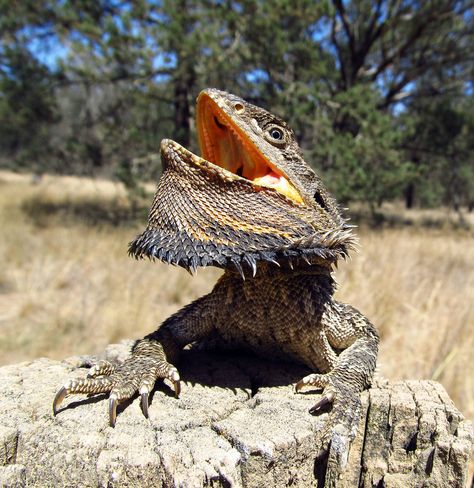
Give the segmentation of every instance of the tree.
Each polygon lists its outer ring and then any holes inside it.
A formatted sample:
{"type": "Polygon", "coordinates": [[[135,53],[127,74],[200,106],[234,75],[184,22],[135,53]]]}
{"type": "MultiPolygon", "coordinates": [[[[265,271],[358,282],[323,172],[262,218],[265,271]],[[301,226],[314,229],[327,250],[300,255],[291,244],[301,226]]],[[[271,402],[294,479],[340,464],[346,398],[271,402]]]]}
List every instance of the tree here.
{"type": "Polygon", "coordinates": [[[414,129],[411,135],[405,142],[405,148],[412,158],[417,161],[417,176],[413,183],[413,192],[417,194],[419,203],[430,206],[448,205],[457,210],[462,206],[471,207],[474,200],[474,119],[473,112],[474,106],[472,98],[466,103],[465,96],[461,93],[459,97],[452,96],[430,103],[420,99],[413,103],[410,113],[414,120],[414,129]]]}
{"type": "Polygon", "coordinates": [[[36,166],[37,161],[47,157],[47,153],[51,150],[49,143],[51,126],[56,120],[56,103],[48,71],[42,66],[26,51],[19,46],[9,46],[4,48],[2,58],[2,75],[0,79],[0,132],[2,136],[0,140],[0,149],[5,156],[16,159],[23,166],[36,166]]]}
{"type": "Polygon", "coordinates": [[[5,1],[0,7],[0,148],[2,163],[10,166],[19,165],[37,170],[40,162],[47,159],[51,151],[50,143],[52,126],[57,121],[57,105],[53,86],[54,76],[50,69],[33,56],[28,45],[32,35],[41,35],[47,37],[49,33],[49,11],[45,10],[44,16],[39,14],[29,3],[9,5],[5,1]]]}
{"type": "MultiPolygon", "coordinates": [[[[333,0],[329,20],[331,32],[331,45],[336,55],[339,76],[336,85],[332,87],[335,92],[344,91],[361,82],[369,82],[380,88],[383,95],[380,102],[380,108],[389,107],[415,94],[414,88],[419,80],[423,78],[427,79],[426,74],[438,69],[447,72],[451,70],[468,71],[474,58],[472,16],[474,12],[474,5],[468,0],[431,0],[427,1],[389,0],[360,0],[349,2],[333,0]]],[[[450,84],[434,78],[430,90],[443,93],[451,88],[450,84]]],[[[430,95],[430,92],[417,91],[417,96],[430,95]]]]}
{"type": "Polygon", "coordinates": [[[356,200],[369,203],[372,213],[385,201],[396,197],[411,174],[412,166],[398,149],[402,135],[395,122],[388,112],[377,110],[381,95],[369,85],[356,85],[352,89],[335,96],[319,118],[320,122],[315,128],[316,143],[310,153],[322,169],[325,177],[342,203],[356,200]],[[352,122],[352,127],[347,127],[348,121],[352,122]]]}
{"type": "Polygon", "coordinates": [[[238,94],[281,115],[293,127],[307,157],[341,199],[368,201],[373,209],[386,198],[418,195],[418,202],[428,202],[426,195],[437,195],[433,201],[450,201],[448,195],[469,194],[470,169],[469,116],[461,107],[472,102],[473,29],[474,5],[467,0],[432,0],[421,2],[402,0],[326,0],[318,3],[311,0],[90,0],[36,3],[29,0],[8,5],[0,3],[1,46],[0,51],[0,135],[2,158],[19,158],[19,152],[38,155],[44,167],[63,172],[135,175],[133,160],[144,161],[149,153],[157,151],[160,138],[171,137],[197,151],[193,135],[194,99],[201,89],[210,85],[238,94]],[[433,159],[423,148],[436,130],[437,116],[456,122],[461,117],[461,131],[446,142],[444,161],[435,159],[444,174],[453,173],[452,179],[425,178],[427,163],[433,159]],[[60,59],[50,62],[38,55],[38,46],[49,44],[62,49],[60,59]]]}

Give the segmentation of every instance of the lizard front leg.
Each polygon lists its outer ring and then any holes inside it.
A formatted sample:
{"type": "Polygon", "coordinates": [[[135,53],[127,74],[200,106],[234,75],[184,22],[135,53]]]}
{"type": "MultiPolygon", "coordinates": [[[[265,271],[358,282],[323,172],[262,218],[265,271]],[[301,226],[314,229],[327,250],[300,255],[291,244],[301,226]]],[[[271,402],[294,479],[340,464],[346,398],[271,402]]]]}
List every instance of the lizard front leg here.
{"type": "Polygon", "coordinates": [[[55,416],[62,401],[70,394],[78,393],[91,395],[109,392],[109,425],[114,427],[116,419],[117,404],[131,398],[135,393],[140,392],[143,413],[148,418],[148,397],[158,378],[168,379],[172,382],[176,397],[180,392],[180,376],[174,364],[178,359],[180,350],[185,346],[210,334],[213,329],[219,307],[216,302],[216,293],[211,293],[191,303],[167,319],[155,332],[136,342],[132,350],[132,356],[117,366],[107,361],[101,361],[90,369],[87,378],[70,380],[57,392],[53,402],[53,411],[55,416]]]}
{"type": "Polygon", "coordinates": [[[297,383],[296,392],[309,385],[323,390],[323,394],[320,400],[310,409],[310,413],[315,413],[327,406],[332,405],[330,414],[321,437],[321,445],[324,451],[330,448],[326,480],[330,482],[325,486],[333,486],[327,477],[335,480],[347,461],[349,446],[355,435],[360,416],[361,406],[360,393],[371,385],[372,378],[375,371],[379,339],[376,329],[360,312],[350,306],[333,301],[321,318],[322,334],[325,338],[324,346],[332,349],[330,356],[333,366],[327,371],[322,370],[324,374],[310,374],[297,383]]]}

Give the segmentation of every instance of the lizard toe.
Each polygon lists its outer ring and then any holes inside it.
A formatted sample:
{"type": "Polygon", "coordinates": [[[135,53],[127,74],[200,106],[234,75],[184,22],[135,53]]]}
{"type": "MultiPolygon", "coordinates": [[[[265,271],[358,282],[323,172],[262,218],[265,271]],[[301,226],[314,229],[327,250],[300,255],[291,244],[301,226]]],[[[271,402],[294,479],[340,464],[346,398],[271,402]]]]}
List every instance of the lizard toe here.
{"type": "Polygon", "coordinates": [[[62,387],[57,392],[53,401],[53,414],[56,415],[62,403],[67,396],[78,393],[83,394],[91,394],[93,395],[109,391],[114,386],[109,377],[102,377],[98,378],[92,378],[74,379],[70,380],[62,387]]]}
{"type": "Polygon", "coordinates": [[[326,374],[310,374],[301,379],[295,386],[295,391],[300,392],[303,388],[308,387],[315,387],[320,389],[324,389],[329,383],[329,380],[326,374]]]}
{"type": "Polygon", "coordinates": [[[86,378],[69,380],[64,386],[59,389],[53,401],[53,415],[57,414],[62,403],[66,397],[72,394],[86,394],[90,396],[102,393],[110,392],[108,403],[109,426],[115,427],[117,417],[117,408],[119,404],[133,397],[136,393],[140,393],[142,410],[145,417],[149,418],[149,396],[158,378],[166,379],[171,382],[175,396],[179,396],[181,388],[178,370],[171,364],[161,358],[133,356],[116,366],[105,360],[100,361],[90,369],[86,378]]]}
{"type": "Polygon", "coordinates": [[[95,378],[101,376],[110,376],[115,370],[116,366],[110,362],[106,360],[101,360],[91,367],[87,375],[88,378],[95,378]]]}

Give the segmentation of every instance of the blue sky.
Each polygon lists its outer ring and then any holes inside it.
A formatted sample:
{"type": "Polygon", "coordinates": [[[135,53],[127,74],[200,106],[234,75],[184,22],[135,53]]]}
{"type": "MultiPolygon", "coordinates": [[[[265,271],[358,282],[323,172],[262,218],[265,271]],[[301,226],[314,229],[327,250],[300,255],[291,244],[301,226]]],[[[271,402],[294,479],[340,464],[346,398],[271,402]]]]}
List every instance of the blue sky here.
{"type": "Polygon", "coordinates": [[[32,35],[31,29],[27,32],[25,32],[25,36],[28,40],[27,46],[29,50],[34,56],[39,61],[47,66],[51,69],[56,69],[60,60],[65,59],[68,54],[68,48],[64,45],[61,42],[55,35],[41,35],[42,32],[33,33],[37,35],[32,35]]]}

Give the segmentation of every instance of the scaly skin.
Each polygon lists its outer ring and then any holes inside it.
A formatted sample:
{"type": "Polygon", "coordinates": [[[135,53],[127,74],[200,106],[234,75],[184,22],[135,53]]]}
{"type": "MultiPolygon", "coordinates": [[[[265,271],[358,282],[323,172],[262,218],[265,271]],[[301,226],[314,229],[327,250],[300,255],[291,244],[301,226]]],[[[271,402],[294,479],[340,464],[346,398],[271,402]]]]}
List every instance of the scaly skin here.
{"type": "Polygon", "coordinates": [[[215,343],[250,349],[260,354],[285,357],[305,364],[315,372],[297,383],[296,390],[310,386],[322,389],[324,394],[309,412],[316,412],[329,403],[333,407],[320,441],[323,448],[330,447],[328,483],[334,485],[347,457],[349,443],[354,436],[360,409],[360,392],[370,386],[375,368],[378,349],[378,335],[373,325],[355,309],[332,299],[335,285],[330,273],[336,260],[347,255],[354,241],[350,228],[342,217],[336,203],[324,188],[319,178],[304,161],[293,134],[284,122],[268,112],[227,93],[209,89],[200,95],[197,108],[198,130],[204,159],[196,156],[172,141],[164,140],[161,147],[164,172],[160,180],[151,210],[147,229],[130,244],[130,252],[137,257],[149,256],[193,270],[199,266],[213,265],[225,268],[224,274],[211,292],[190,304],[169,318],[154,332],[136,343],[129,359],[116,368],[105,360],[93,367],[86,379],[68,381],[58,392],[53,405],[54,413],[68,394],[109,392],[110,425],[115,425],[117,404],[140,392],[144,414],[148,416],[148,396],[158,378],[172,380],[177,396],[180,390],[179,374],[175,366],[181,349],[191,343],[212,339],[215,343]]]}

